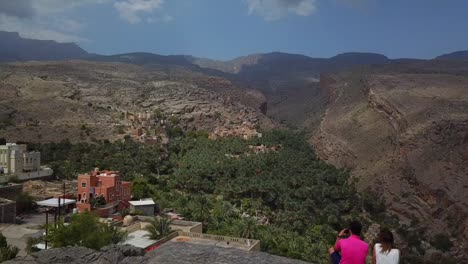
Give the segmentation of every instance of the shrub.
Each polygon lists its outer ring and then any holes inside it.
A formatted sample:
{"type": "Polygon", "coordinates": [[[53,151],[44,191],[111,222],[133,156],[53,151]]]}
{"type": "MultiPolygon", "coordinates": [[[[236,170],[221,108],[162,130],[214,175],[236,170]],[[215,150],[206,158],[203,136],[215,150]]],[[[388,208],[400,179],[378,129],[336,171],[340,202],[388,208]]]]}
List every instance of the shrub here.
{"type": "Polygon", "coordinates": [[[36,206],[34,199],[32,196],[25,192],[22,192],[17,196],[16,201],[17,213],[22,213],[32,211],[36,206]]]}
{"type": "Polygon", "coordinates": [[[29,237],[28,238],[26,242],[26,252],[30,254],[34,252],[40,251],[40,249],[35,246],[37,244],[43,241],[43,238],[41,237],[37,238],[29,237]]]}
{"type": "Polygon", "coordinates": [[[11,176],[9,179],[10,182],[15,183],[20,183],[21,182],[18,177],[17,175],[13,175],[15,176],[11,176]]]}
{"type": "Polygon", "coordinates": [[[175,116],[171,116],[169,120],[173,125],[178,125],[180,122],[179,118],[175,116]]]}
{"type": "Polygon", "coordinates": [[[0,232],[0,263],[6,261],[10,260],[14,258],[15,258],[19,251],[19,250],[17,247],[9,245],[8,244],[5,237],[0,232]]]}
{"type": "Polygon", "coordinates": [[[431,243],[435,248],[440,250],[444,252],[448,251],[452,248],[453,244],[450,240],[448,236],[448,235],[441,233],[437,234],[436,234],[432,240],[431,243]]]}
{"type": "Polygon", "coordinates": [[[99,218],[90,212],[86,211],[72,216],[69,224],[67,226],[60,222],[57,226],[51,225],[49,227],[49,233],[47,237],[48,241],[50,241],[54,247],[78,246],[82,246],[97,250],[104,246],[121,242],[125,240],[127,234],[121,231],[115,226],[100,222],[99,218]]]}

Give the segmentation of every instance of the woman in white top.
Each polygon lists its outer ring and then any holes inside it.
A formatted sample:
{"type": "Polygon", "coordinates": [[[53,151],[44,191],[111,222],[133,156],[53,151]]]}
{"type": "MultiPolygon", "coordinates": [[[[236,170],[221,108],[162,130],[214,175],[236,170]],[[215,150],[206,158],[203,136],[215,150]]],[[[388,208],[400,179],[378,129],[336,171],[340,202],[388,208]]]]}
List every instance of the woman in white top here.
{"type": "Polygon", "coordinates": [[[394,240],[393,235],[391,231],[387,229],[381,229],[379,236],[380,243],[376,243],[373,250],[373,264],[399,264],[400,256],[400,251],[394,247],[394,240]]]}

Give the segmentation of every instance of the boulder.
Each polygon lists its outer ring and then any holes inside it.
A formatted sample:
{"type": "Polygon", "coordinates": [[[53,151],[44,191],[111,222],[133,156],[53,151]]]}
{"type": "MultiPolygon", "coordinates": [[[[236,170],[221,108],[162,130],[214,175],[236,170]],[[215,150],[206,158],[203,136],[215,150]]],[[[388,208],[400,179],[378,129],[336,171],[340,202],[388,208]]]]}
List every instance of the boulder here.
{"type": "Polygon", "coordinates": [[[123,226],[128,226],[132,224],[134,220],[134,217],[130,215],[128,215],[124,217],[123,222],[123,226]]]}

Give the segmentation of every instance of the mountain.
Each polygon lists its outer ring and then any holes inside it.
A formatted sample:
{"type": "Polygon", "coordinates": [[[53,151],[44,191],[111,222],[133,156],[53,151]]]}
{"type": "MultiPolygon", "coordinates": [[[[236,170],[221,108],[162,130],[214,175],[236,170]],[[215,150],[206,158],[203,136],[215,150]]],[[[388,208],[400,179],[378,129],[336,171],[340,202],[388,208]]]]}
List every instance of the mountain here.
{"type": "Polygon", "coordinates": [[[93,55],[87,59],[94,61],[111,62],[118,62],[149,66],[154,65],[164,65],[175,66],[175,65],[188,67],[192,67],[193,65],[187,57],[183,55],[167,55],[169,56],[155,54],[151,53],[141,52],[133,52],[135,53],[130,53],[111,55],[106,56],[104,55],[93,55]]]}
{"type": "Polygon", "coordinates": [[[355,52],[345,53],[329,58],[313,58],[302,55],[277,52],[262,54],[255,54],[238,58],[225,62],[193,58],[192,62],[203,68],[209,67],[230,74],[234,74],[234,78],[251,87],[264,93],[267,98],[269,116],[289,126],[298,127],[304,127],[308,130],[313,130],[317,127],[321,114],[325,110],[326,96],[319,86],[320,74],[328,72],[334,72],[355,67],[366,65],[391,63],[391,60],[383,55],[371,53],[359,53],[355,52]]]}
{"type": "Polygon", "coordinates": [[[204,75],[184,68],[172,67],[163,70],[156,68],[129,64],[85,61],[58,61],[54,62],[31,62],[0,64],[0,131],[0,136],[12,141],[47,142],[55,142],[67,139],[73,142],[106,139],[115,140],[142,127],[148,137],[167,137],[165,128],[170,124],[178,129],[189,130],[204,130],[210,133],[236,133],[240,135],[253,134],[260,128],[267,129],[272,127],[272,122],[260,112],[265,99],[262,94],[257,91],[236,86],[228,80],[219,77],[204,75]],[[150,113],[158,119],[158,123],[149,125],[146,117],[141,121],[140,114],[150,113]]]}
{"type": "Polygon", "coordinates": [[[74,43],[60,43],[49,40],[39,40],[22,38],[17,32],[8,32],[0,31],[0,62],[27,61],[35,60],[39,61],[48,60],[59,60],[80,59],[84,59],[88,57],[88,53],[84,50],[74,43]]]}
{"type": "Polygon", "coordinates": [[[383,64],[387,63],[391,60],[385,56],[380,54],[372,53],[349,52],[347,53],[343,53],[330,58],[330,62],[331,61],[336,64],[348,65],[352,65],[383,64]]]}
{"type": "MultiPolygon", "coordinates": [[[[329,58],[313,58],[303,55],[275,52],[241,57],[228,61],[219,61],[182,55],[166,56],[148,53],[131,53],[107,56],[97,55],[83,56],[88,61],[15,63],[0,65],[0,136],[11,140],[54,141],[70,138],[76,141],[88,141],[94,139],[116,139],[132,131],[131,124],[121,117],[123,113],[156,112],[162,110],[167,117],[174,115],[181,128],[214,131],[234,131],[238,128],[269,129],[277,122],[305,132],[319,157],[336,166],[350,170],[361,191],[374,190],[384,197],[389,208],[399,216],[402,224],[411,224],[430,231],[428,235],[446,233],[456,240],[460,253],[468,247],[467,164],[468,158],[468,62],[464,61],[468,52],[458,52],[440,56],[433,60],[401,59],[392,60],[383,55],[370,53],[345,53],[329,58]]],[[[23,54],[3,52],[0,56],[5,62],[27,57],[23,54]]],[[[1,37],[0,46],[8,43],[1,37]]],[[[15,34],[9,33],[7,39],[13,39],[15,34]]]]}
{"type": "Polygon", "coordinates": [[[468,113],[468,63],[452,61],[424,61],[408,64],[389,64],[321,75],[320,87],[327,96],[327,102],[318,127],[312,135],[311,141],[320,157],[330,163],[349,170],[357,180],[357,185],[361,191],[374,190],[384,198],[389,208],[398,215],[402,224],[419,226],[434,234],[441,233],[448,234],[458,240],[460,248],[468,248],[466,237],[468,233],[468,177],[468,113]]]}
{"type": "Polygon", "coordinates": [[[459,60],[468,61],[468,51],[457,51],[455,52],[454,52],[446,54],[436,57],[436,59],[443,60],[459,60]]]}

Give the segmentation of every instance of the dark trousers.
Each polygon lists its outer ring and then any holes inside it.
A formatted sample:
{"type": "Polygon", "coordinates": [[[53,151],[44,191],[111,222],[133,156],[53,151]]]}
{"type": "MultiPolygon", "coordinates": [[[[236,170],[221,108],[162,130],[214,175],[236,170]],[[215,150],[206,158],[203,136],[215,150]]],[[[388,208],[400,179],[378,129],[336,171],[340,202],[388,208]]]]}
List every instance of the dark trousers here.
{"type": "Polygon", "coordinates": [[[333,264],[339,264],[341,260],[341,255],[337,252],[333,252],[330,256],[331,259],[333,264]]]}

